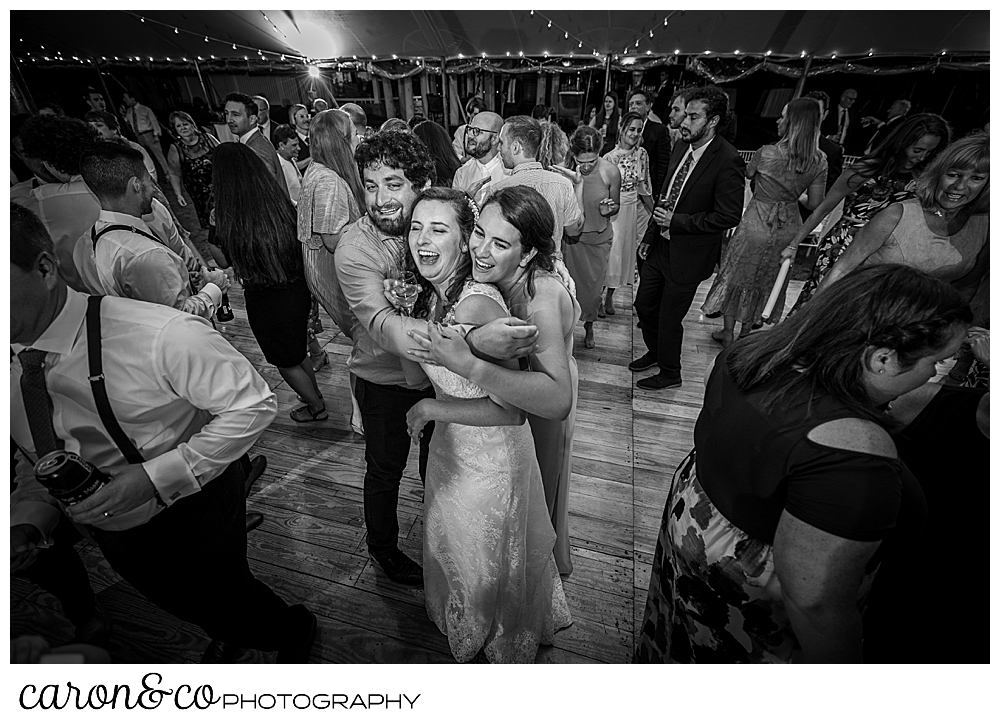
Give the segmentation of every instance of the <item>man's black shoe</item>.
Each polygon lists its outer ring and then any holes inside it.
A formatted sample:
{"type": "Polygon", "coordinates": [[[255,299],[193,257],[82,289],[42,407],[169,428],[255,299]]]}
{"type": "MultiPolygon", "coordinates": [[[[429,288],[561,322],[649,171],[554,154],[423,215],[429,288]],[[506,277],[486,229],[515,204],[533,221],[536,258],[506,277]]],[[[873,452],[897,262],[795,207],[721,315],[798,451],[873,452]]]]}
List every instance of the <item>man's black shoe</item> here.
{"type": "Polygon", "coordinates": [[[373,558],[392,581],[406,586],[423,587],[423,572],[421,566],[397,549],[386,558],[373,558]]]}
{"type": "Polygon", "coordinates": [[[707,313],[703,315],[705,318],[709,319],[713,319],[718,318],[722,316],[722,312],[715,312],[713,313],[707,313]]]}
{"type": "Polygon", "coordinates": [[[628,370],[635,372],[640,372],[649,369],[658,365],[656,358],[651,354],[647,352],[640,357],[628,364],[628,370]]]}
{"type": "Polygon", "coordinates": [[[251,460],[250,469],[245,479],[244,485],[245,489],[245,495],[249,496],[250,491],[255,481],[262,475],[266,468],[267,464],[267,459],[263,454],[255,457],[251,460]]]}
{"type": "Polygon", "coordinates": [[[670,376],[666,375],[661,372],[653,376],[638,380],[636,384],[640,389],[655,390],[678,388],[682,386],[682,380],[680,376],[670,376]]]}
{"type": "Polygon", "coordinates": [[[289,629],[293,632],[288,640],[278,651],[276,663],[281,664],[304,664],[309,663],[309,656],[317,628],[317,617],[302,604],[296,604],[289,607],[288,613],[290,624],[289,629]]]}
{"type": "Polygon", "coordinates": [[[245,652],[245,650],[234,644],[217,640],[212,640],[206,649],[200,661],[203,664],[231,664],[238,660],[245,652]]]}
{"type": "Polygon", "coordinates": [[[264,514],[257,512],[248,512],[246,515],[246,531],[249,532],[260,526],[264,520],[264,514]]]}

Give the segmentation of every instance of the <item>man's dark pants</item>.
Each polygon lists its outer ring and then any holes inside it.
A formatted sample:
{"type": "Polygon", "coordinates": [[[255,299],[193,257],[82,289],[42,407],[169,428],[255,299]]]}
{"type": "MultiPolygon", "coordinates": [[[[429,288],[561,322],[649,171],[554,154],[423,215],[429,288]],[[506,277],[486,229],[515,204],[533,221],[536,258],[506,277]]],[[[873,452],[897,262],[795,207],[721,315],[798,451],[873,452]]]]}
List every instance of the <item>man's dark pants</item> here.
{"type": "MultiPolygon", "coordinates": [[[[355,395],[361,412],[365,435],[365,449],[366,471],[364,479],[364,510],[367,533],[366,539],[369,552],[375,559],[382,560],[398,549],[399,527],[397,513],[398,496],[401,478],[408,458],[410,443],[406,422],[407,411],[420,400],[434,397],[433,388],[415,390],[392,385],[375,384],[358,376],[355,387],[355,395]]],[[[433,430],[433,423],[425,427],[420,443],[419,471],[422,481],[425,477],[430,439],[433,430]]]]}
{"type": "Polygon", "coordinates": [[[239,461],[234,461],[220,476],[206,484],[200,492],[181,499],[140,526],[124,531],[109,531],[91,528],[92,535],[112,568],[151,602],[182,620],[198,625],[212,638],[263,651],[276,651],[299,632],[290,629],[289,606],[272,590],[252,574],[248,566],[244,477],[239,461]]]}
{"type": "Polygon", "coordinates": [[[640,272],[640,281],[634,304],[639,321],[644,342],[649,351],[657,360],[662,375],[673,377],[681,375],[681,351],[684,332],[682,322],[694,299],[698,288],[698,282],[682,284],[675,281],[670,273],[670,242],[660,237],[652,247],[640,272]]]}

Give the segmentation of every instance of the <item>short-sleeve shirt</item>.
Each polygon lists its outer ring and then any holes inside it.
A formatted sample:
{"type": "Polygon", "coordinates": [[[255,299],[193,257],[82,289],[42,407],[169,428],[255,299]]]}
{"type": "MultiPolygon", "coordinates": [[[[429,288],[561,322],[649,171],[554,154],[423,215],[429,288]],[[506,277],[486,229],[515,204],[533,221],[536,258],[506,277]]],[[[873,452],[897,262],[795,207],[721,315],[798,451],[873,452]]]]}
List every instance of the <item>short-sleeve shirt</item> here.
{"type": "Polygon", "coordinates": [[[711,501],[729,521],[752,537],[772,545],[781,514],[786,511],[805,523],[836,536],[856,541],[880,541],[892,535],[894,539],[911,538],[922,528],[926,517],[926,501],[915,478],[900,460],[825,446],[808,439],[809,431],[825,422],[858,416],[831,396],[818,395],[809,400],[805,394],[785,399],[770,408],[765,405],[775,382],[764,382],[746,391],[738,389],[730,369],[731,354],[745,342],[728,347],[718,358],[706,388],[704,405],[695,427],[698,478],[711,501]]]}
{"type": "Polygon", "coordinates": [[[303,177],[299,194],[297,213],[298,224],[297,235],[299,241],[312,249],[323,249],[322,234],[340,234],[348,224],[359,218],[361,211],[348,185],[338,173],[318,162],[313,161],[309,166],[303,177]]]}
{"type": "Polygon", "coordinates": [[[561,245],[564,227],[572,225],[583,219],[583,213],[576,198],[573,183],[568,179],[555,172],[545,170],[539,162],[527,162],[516,166],[512,169],[510,175],[498,181],[488,184],[483,190],[480,198],[483,203],[493,194],[505,188],[516,186],[528,186],[539,192],[549,203],[555,218],[553,237],[557,249],[561,249],[561,245]]]}

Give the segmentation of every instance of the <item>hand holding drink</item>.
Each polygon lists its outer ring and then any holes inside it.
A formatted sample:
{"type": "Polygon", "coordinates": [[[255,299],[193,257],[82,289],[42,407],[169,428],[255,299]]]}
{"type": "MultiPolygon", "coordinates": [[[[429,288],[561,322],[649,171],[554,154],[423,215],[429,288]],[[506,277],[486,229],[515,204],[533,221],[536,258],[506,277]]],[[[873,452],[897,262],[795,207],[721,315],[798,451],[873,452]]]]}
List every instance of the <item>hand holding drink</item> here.
{"type": "Polygon", "coordinates": [[[389,291],[395,305],[408,316],[412,315],[413,310],[422,287],[417,282],[416,275],[412,272],[402,272],[395,279],[391,280],[392,284],[389,291]]]}

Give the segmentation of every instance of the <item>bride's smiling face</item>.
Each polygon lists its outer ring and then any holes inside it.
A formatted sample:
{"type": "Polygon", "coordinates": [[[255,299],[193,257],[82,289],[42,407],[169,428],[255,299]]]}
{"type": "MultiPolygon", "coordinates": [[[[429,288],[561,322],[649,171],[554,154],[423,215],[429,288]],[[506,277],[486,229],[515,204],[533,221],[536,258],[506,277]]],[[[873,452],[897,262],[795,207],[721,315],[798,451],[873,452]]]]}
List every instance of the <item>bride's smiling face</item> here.
{"type": "Polygon", "coordinates": [[[473,261],[472,268],[474,279],[479,282],[492,283],[502,287],[515,282],[522,270],[520,266],[524,260],[520,232],[502,217],[498,203],[487,205],[480,215],[470,240],[470,252],[473,261]]]}
{"type": "Polygon", "coordinates": [[[430,284],[439,285],[446,283],[455,272],[461,260],[462,233],[453,207],[445,202],[434,200],[423,200],[415,206],[412,213],[408,238],[409,249],[420,273],[430,284]]]}

